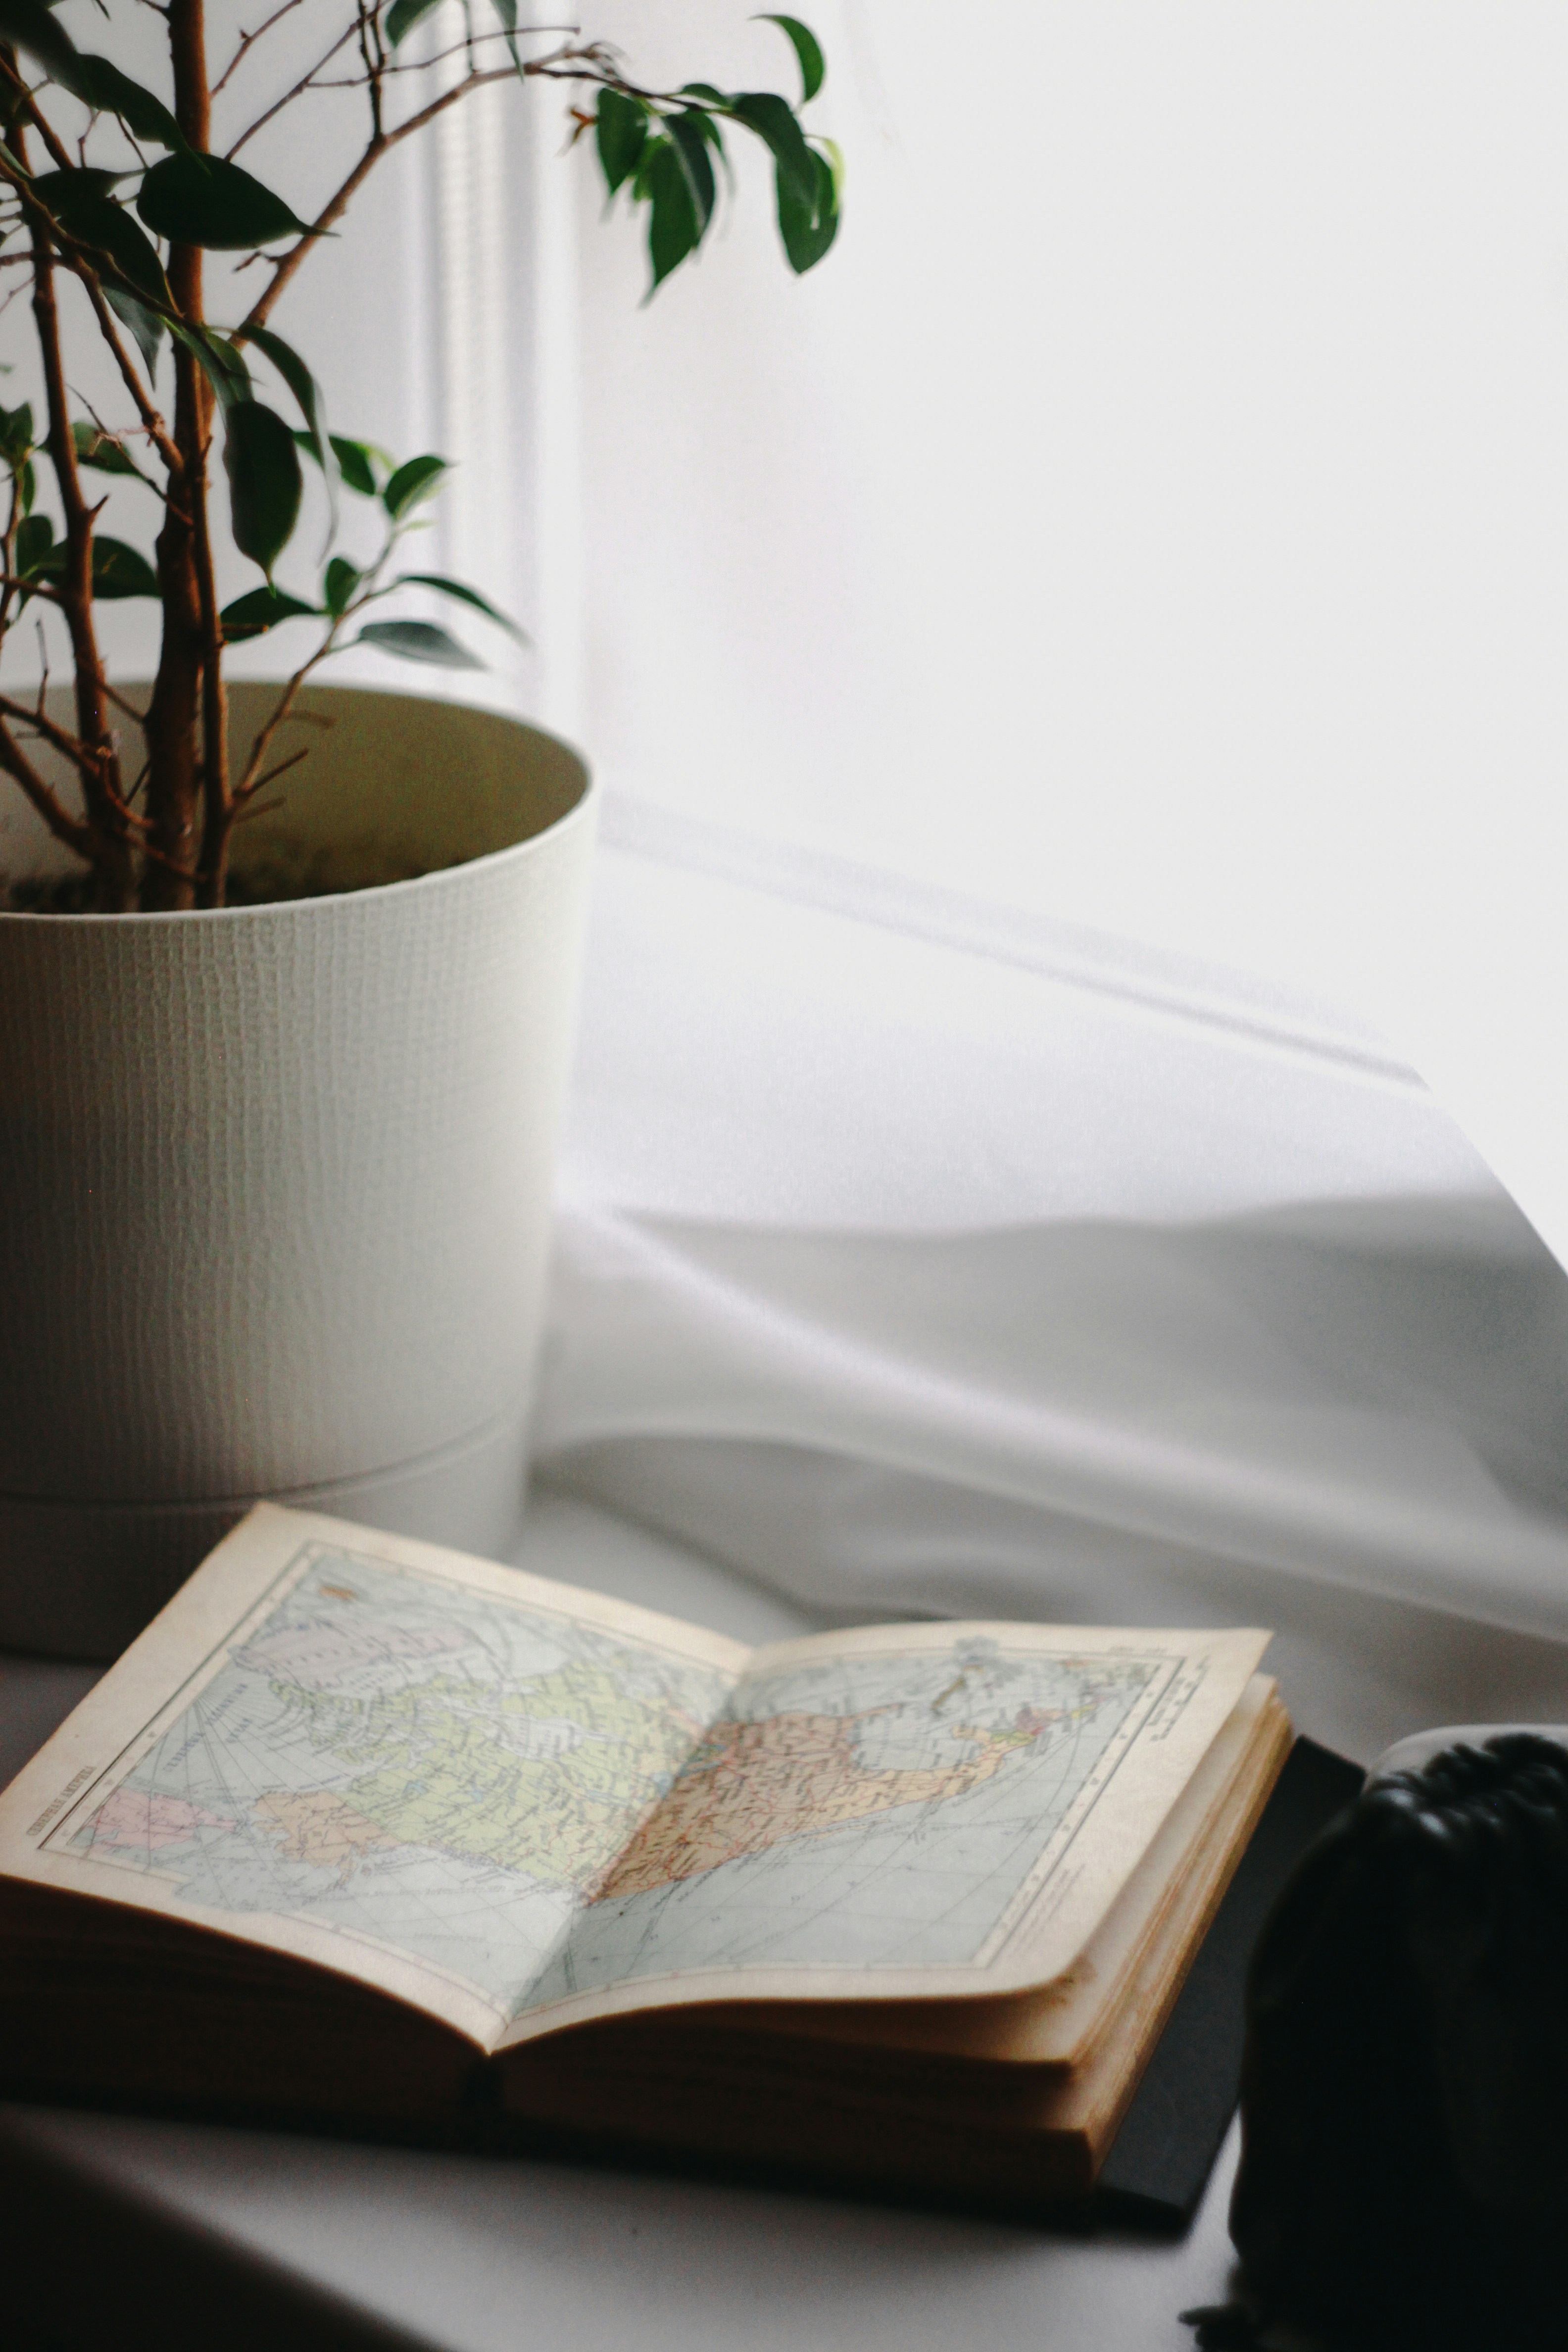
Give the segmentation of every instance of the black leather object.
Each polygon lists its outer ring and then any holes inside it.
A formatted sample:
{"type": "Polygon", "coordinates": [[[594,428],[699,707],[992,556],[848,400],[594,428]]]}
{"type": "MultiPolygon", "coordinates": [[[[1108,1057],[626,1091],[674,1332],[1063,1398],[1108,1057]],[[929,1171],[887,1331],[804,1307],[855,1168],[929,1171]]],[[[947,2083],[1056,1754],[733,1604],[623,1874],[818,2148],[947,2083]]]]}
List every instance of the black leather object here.
{"type": "MultiPolygon", "coordinates": [[[[1568,2346],[1568,1748],[1537,1735],[1511,1734],[1445,1750],[1421,1770],[1380,1774],[1309,1850],[1266,1926],[1250,1970],[1242,2089],[1244,2147],[1230,2217],[1252,2321],[1310,2327],[1333,2344],[1387,2352],[1563,2352],[1568,2346]]],[[[1199,2344],[1245,2341],[1241,2311],[1203,2315],[1199,2344]]]]}

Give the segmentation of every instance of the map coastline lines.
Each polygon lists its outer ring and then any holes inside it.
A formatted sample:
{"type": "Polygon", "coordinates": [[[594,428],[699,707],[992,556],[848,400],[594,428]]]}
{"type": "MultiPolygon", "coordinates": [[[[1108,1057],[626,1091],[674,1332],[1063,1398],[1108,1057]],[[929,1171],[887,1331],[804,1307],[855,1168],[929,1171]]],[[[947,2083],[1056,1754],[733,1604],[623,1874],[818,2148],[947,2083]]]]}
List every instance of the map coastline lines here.
{"type": "Polygon", "coordinates": [[[1178,1663],[1170,1654],[1032,1648],[973,1628],[810,1642],[738,1659],[734,1645],[658,1621],[592,1615],[326,1544],[311,1544],[174,1706],[148,1724],[114,1786],[48,1837],[109,1868],[153,1875],[181,1901],[219,1921],[262,1914],[382,1948],[472,1991],[501,2020],[653,1977],[759,1967],[840,1970],[975,1966],[1102,1790],[1178,1663]]]}
{"type": "Polygon", "coordinates": [[[1025,1706],[1005,1730],[953,1724],[948,1736],[973,1745],[971,1757],[948,1766],[882,1769],[862,1764],[856,1737],[861,1723],[893,1710],[882,1706],[847,1717],[794,1712],[714,1725],[590,1896],[593,1901],[611,1901],[692,1877],[794,1838],[819,1835],[871,1814],[951,1799],[989,1780],[1015,1752],[1056,1726],[1061,1712],[1025,1706]]]}

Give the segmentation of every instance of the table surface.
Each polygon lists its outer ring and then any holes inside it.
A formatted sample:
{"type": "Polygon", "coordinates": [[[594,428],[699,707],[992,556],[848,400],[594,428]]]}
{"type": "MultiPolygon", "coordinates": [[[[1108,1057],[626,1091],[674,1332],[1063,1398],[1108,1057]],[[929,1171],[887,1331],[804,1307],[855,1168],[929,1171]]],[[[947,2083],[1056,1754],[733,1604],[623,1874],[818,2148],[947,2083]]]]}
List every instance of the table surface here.
{"type": "MultiPolygon", "coordinates": [[[[0,2242],[5,2273],[64,2347],[89,2342],[110,2318],[122,2339],[207,2348],[219,2321],[229,2343],[426,2346],[447,2352],[620,2352],[631,2341],[643,2352],[934,2352],[986,2341],[1026,2342],[1044,2352],[1173,2352],[1193,2343],[1178,2315],[1191,2305],[1223,2300],[1230,2259],[1224,2218],[1236,2152],[1233,2132],[1191,2234],[1176,2244],[1107,2231],[1083,2236],[570,2164],[434,2155],[262,2132],[0,2106],[0,2242]]],[[[809,1617],[707,1562],[584,1506],[546,1499],[533,1507],[521,1558],[530,1568],[685,1615],[752,1642],[810,1628],[809,1617]]],[[[4,1784],[94,1680],[94,1669],[0,1657],[0,1784],[4,1784]]]]}

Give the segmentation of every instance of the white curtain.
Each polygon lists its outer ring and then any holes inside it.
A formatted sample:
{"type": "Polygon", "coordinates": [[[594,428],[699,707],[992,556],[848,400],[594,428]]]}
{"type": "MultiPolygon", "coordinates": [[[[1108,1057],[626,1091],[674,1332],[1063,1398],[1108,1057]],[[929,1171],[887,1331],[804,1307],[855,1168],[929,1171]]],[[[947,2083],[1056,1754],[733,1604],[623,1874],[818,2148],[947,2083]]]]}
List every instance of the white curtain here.
{"type": "MultiPolygon", "coordinates": [[[[801,0],[827,49],[828,81],[810,111],[847,155],[843,235],[817,271],[791,283],[768,218],[767,173],[740,146],[741,195],[725,234],[639,310],[647,268],[628,224],[601,225],[591,173],[583,176],[585,736],[610,782],[663,808],[1261,972],[1361,1005],[1431,1076],[1543,1233],[1568,1255],[1567,1058],[1568,647],[1568,15],[1510,0],[1007,0],[978,16],[923,0],[801,0]]],[[[783,37],[727,0],[607,0],[592,16],[655,79],[794,87],[783,37]]]]}
{"type": "MultiPolygon", "coordinates": [[[[545,1481],[622,1511],[829,1615],[925,1610],[1124,1622],[1262,1621],[1302,1727],[1363,1756],[1424,1722],[1561,1715],[1568,1643],[1568,1284],[1491,1168],[1568,1253],[1562,1096],[1568,957],[1561,898],[1568,589],[1568,17],[1472,0],[1047,0],[965,16],[926,0],[817,0],[830,78],[813,111],[849,159],[841,244],[806,281],[787,280],[750,161],[727,234],[639,311],[644,265],[628,226],[582,216],[584,734],[610,788],[541,1428],[545,1481]],[[1485,1160],[1408,1065],[1437,1076],[1485,1160]]],[[[789,84],[777,32],[715,0],[646,8],[595,13],[654,79],[789,84]]]]}
{"type": "Polygon", "coordinates": [[[634,1518],[833,1619],[917,1612],[1019,1615],[1071,1622],[1266,1622],[1279,1631],[1273,1659],[1302,1727],[1365,1757],[1424,1723],[1559,1715],[1568,1675],[1568,1279],[1421,1082],[1359,1028],[1220,973],[1048,927],[987,941],[984,911],[928,894],[902,906],[880,883],[872,918],[852,907],[862,876],[825,860],[771,877],[741,841],[615,811],[601,867],[540,1428],[542,1480],[634,1518]]]}

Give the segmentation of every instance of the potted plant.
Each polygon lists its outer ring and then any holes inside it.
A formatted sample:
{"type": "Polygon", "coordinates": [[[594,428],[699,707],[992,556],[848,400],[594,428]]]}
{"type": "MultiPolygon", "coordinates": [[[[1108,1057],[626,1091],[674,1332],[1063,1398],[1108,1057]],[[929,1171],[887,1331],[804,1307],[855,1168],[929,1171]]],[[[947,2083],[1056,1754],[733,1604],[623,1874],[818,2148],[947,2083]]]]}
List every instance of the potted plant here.
{"type": "MultiPolygon", "coordinates": [[[[471,631],[514,626],[478,589],[411,562],[406,537],[447,468],[433,452],[393,458],[331,427],[312,369],[275,323],[291,283],[394,148],[496,79],[563,83],[607,184],[646,214],[653,289],[702,244],[732,133],[769,150],[785,257],[803,271],[827,251],[837,228],[836,155],[799,121],[824,76],[817,43],[796,19],[773,17],[795,50],[802,95],[642,88],[605,44],[524,32],[512,0],[443,39],[436,0],[346,0],[288,102],[330,78],[364,111],[334,194],[309,218],[244,162],[246,73],[297,0],[284,0],[222,61],[209,61],[203,0],[167,0],[166,65],[135,79],[37,0],[0,0],[0,299],[31,331],[30,379],[13,349],[0,421],[0,650],[45,615],[67,677],[0,695],[0,1644],[103,1655],[122,1643],[255,1495],[281,1494],[489,1551],[505,1549],[520,1515],[546,1248],[553,1136],[567,1066],[592,808],[585,769],[569,749],[508,718],[415,696],[332,690],[316,674],[346,644],[452,668],[475,665],[471,631]],[[150,683],[111,678],[99,640],[98,606],[137,596],[157,603],[161,649],[150,683]],[[207,254],[255,256],[260,281],[242,318],[214,318],[203,279],[207,254]],[[226,680],[227,648],[274,633],[299,648],[277,684],[226,680]],[[159,501],[152,545],[113,529],[117,494],[135,480],[159,501]],[[74,394],[89,345],[112,365],[114,411],[74,394]],[[225,602],[215,551],[224,532],[255,576],[225,602]],[[411,590],[448,607],[460,635],[407,610],[411,590]],[[324,553],[300,529],[324,517],[324,553]]],[[[99,0],[111,30],[129,0],[99,0]]]]}

